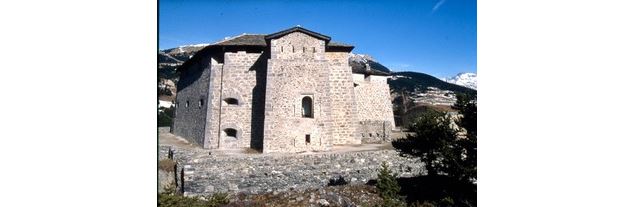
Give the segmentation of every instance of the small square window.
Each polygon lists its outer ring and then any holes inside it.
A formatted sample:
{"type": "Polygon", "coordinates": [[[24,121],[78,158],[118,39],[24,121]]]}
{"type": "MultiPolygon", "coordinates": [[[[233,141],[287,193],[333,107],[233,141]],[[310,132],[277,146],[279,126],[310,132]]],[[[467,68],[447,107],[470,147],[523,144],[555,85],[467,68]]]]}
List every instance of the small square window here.
{"type": "Polygon", "coordinates": [[[237,130],[232,128],[227,128],[223,130],[225,132],[225,136],[230,137],[237,138],[237,130]]]}

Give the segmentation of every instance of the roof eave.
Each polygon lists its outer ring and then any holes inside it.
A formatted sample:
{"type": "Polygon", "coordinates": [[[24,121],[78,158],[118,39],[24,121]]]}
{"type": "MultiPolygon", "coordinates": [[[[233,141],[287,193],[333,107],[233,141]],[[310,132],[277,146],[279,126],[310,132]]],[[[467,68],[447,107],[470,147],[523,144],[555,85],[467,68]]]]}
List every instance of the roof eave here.
{"type": "Polygon", "coordinates": [[[389,73],[381,72],[377,71],[367,72],[357,72],[353,71],[353,73],[360,74],[368,75],[381,76],[391,76],[391,74],[389,73]]]}
{"type": "Polygon", "coordinates": [[[327,46],[326,48],[326,52],[350,52],[356,47],[352,46],[327,46]]]}

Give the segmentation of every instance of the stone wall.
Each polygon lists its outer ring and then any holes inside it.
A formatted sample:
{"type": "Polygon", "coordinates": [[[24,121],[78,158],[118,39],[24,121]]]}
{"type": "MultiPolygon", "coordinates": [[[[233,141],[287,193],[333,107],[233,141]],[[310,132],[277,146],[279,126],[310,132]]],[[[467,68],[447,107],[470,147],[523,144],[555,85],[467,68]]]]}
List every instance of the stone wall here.
{"type": "Polygon", "coordinates": [[[223,101],[219,98],[220,96],[221,76],[224,64],[217,59],[211,58],[211,81],[209,85],[209,92],[208,107],[205,132],[205,148],[218,149],[220,145],[219,138],[219,129],[220,101],[223,101]]]}
{"type": "Polygon", "coordinates": [[[226,149],[237,148],[247,148],[252,147],[252,142],[257,142],[262,139],[252,136],[252,128],[259,129],[263,127],[255,127],[251,117],[258,116],[263,116],[254,114],[252,109],[255,104],[263,104],[253,100],[254,96],[258,97],[263,96],[264,91],[255,91],[257,83],[257,72],[264,69],[264,64],[256,64],[257,61],[261,59],[262,53],[247,53],[243,51],[234,53],[228,52],[224,54],[224,64],[215,71],[219,76],[216,91],[217,95],[222,89],[222,95],[212,103],[212,109],[217,113],[212,113],[212,117],[209,117],[211,135],[210,139],[214,148],[226,149]],[[229,136],[224,130],[232,128],[238,132],[235,136],[229,136]],[[228,99],[234,99],[237,103],[231,103],[228,99]],[[219,120],[218,116],[218,110],[222,111],[219,120]],[[220,143],[217,141],[220,135],[220,143]]]}
{"type": "Polygon", "coordinates": [[[330,149],[332,133],[331,108],[331,95],[329,89],[329,76],[328,63],[324,57],[324,41],[299,32],[294,32],[279,38],[271,40],[271,59],[268,60],[266,85],[263,152],[292,152],[318,150],[325,150],[330,149]],[[302,100],[308,96],[312,102],[312,117],[302,117],[302,100]],[[297,48],[305,48],[303,51],[297,48]],[[317,49],[315,54],[313,48],[317,49]]]}
{"type": "Polygon", "coordinates": [[[180,79],[177,85],[177,90],[175,116],[173,123],[173,133],[201,146],[204,146],[205,138],[205,130],[208,98],[208,94],[210,79],[210,65],[208,61],[200,60],[189,66],[191,67],[181,74],[180,79]]]}
{"type": "Polygon", "coordinates": [[[171,129],[170,128],[172,127],[158,127],[158,133],[169,133],[171,129]]]}
{"type": "Polygon", "coordinates": [[[246,48],[238,48],[229,52],[224,49],[201,55],[184,69],[177,87],[176,109],[174,123],[172,130],[174,134],[185,138],[207,149],[226,149],[247,148],[262,149],[263,152],[292,152],[329,150],[333,144],[360,144],[366,134],[378,134],[378,123],[390,122],[390,129],[395,128],[389,87],[385,76],[370,76],[366,77],[362,74],[353,74],[348,62],[349,52],[325,51],[326,41],[301,32],[293,32],[269,41],[270,48],[253,48],[249,51],[261,51],[256,53],[241,51],[246,48]],[[312,110],[313,118],[302,117],[302,100],[306,97],[311,98],[313,105],[312,110]],[[227,97],[237,101],[235,105],[228,102],[227,97]]]}
{"type": "Polygon", "coordinates": [[[271,59],[302,59],[306,60],[313,59],[323,60],[325,52],[325,41],[312,37],[304,33],[300,32],[293,32],[277,39],[271,40],[270,48],[271,54],[271,59]]]}
{"type": "Polygon", "coordinates": [[[358,112],[359,121],[385,121],[390,122],[390,128],[391,130],[395,128],[393,110],[390,95],[390,89],[387,83],[387,76],[379,76],[371,75],[367,76],[363,74],[353,74],[353,81],[357,86],[354,87],[356,104],[358,112]]]}
{"type": "Polygon", "coordinates": [[[369,120],[365,120],[360,122],[360,127],[359,129],[362,139],[361,139],[363,143],[383,143],[391,141],[392,137],[391,136],[392,132],[391,127],[392,127],[390,122],[386,121],[369,120]]]}
{"type": "MultiPolygon", "coordinates": [[[[278,191],[286,191],[292,189],[303,189],[327,186],[330,180],[341,176],[351,184],[364,184],[376,177],[381,164],[384,160],[399,177],[412,177],[424,173],[424,166],[419,159],[402,157],[394,150],[369,151],[361,152],[309,154],[305,155],[293,154],[260,154],[238,155],[225,155],[211,154],[201,151],[197,152],[178,149],[174,149],[174,158],[183,170],[183,191],[185,195],[203,195],[217,192],[242,193],[258,193],[278,191]]],[[[167,146],[161,146],[161,153],[167,153],[167,146]]]]}
{"type": "Polygon", "coordinates": [[[329,80],[330,89],[332,96],[331,109],[333,125],[334,125],[332,140],[333,144],[360,144],[361,140],[358,131],[358,113],[355,100],[352,73],[352,69],[348,62],[349,54],[348,52],[327,52],[326,57],[329,62],[329,67],[330,71],[329,80]]]}
{"type": "Polygon", "coordinates": [[[175,172],[170,172],[162,170],[158,170],[158,192],[160,193],[165,192],[166,189],[168,189],[173,186],[176,187],[176,180],[175,172]]]}

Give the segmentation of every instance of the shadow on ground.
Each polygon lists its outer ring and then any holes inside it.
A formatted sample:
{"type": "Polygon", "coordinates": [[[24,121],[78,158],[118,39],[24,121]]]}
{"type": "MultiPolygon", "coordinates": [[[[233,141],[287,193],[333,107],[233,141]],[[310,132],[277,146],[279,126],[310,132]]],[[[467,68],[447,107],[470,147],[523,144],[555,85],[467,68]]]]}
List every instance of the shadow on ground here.
{"type": "MultiPolygon", "coordinates": [[[[400,195],[405,196],[406,201],[411,204],[416,203],[430,202],[431,203],[441,203],[446,202],[448,198],[451,198],[453,203],[448,206],[456,206],[463,207],[476,206],[476,194],[477,188],[476,184],[463,181],[459,181],[446,176],[440,175],[434,176],[430,175],[422,176],[408,178],[397,178],[399,184],[401,188],[400,195]]],[[[367,184],[372,185],[376,185],[376,180],[370,180],[367,184]]]]}

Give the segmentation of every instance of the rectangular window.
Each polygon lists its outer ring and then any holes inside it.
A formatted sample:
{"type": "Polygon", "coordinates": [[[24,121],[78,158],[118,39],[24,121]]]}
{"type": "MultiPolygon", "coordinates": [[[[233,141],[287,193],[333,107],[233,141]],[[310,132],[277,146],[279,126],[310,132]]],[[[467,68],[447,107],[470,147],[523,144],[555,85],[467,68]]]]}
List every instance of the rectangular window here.
{"type": "Polygon", "coordinates": [[[306,134],[305,137],[305,144],[310,144],[310,138],[311,140],[310,135],[311,134],[306,134]]]}

